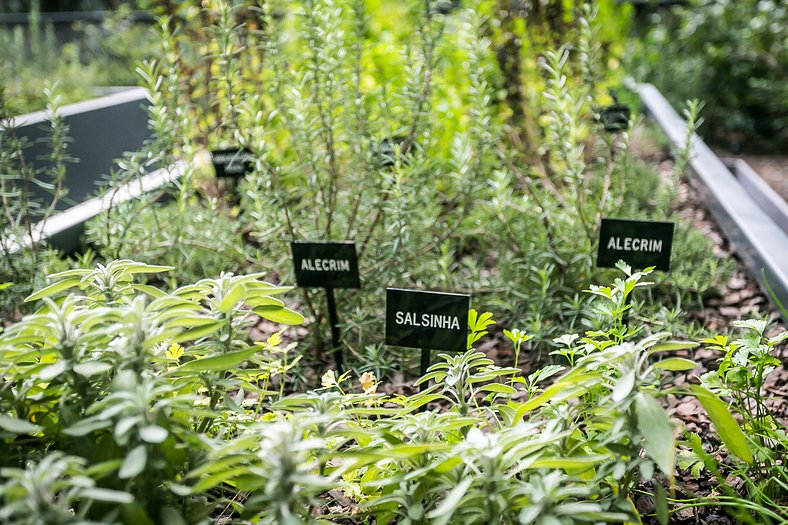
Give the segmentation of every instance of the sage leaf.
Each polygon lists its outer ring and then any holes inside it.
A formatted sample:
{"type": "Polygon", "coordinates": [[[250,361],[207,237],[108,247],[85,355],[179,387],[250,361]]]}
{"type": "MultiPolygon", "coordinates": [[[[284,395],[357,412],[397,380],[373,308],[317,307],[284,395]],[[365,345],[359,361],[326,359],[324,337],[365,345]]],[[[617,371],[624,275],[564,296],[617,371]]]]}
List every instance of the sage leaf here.
{"type": "Polygon", "coordinates": [[[28,421],[2,415],[0,415],[0,428],[5,430],[14,434],[30,434],[41,430],[42,428],[28,421]]]}
{"type": "Polygon", "coordinates": [[[106,372],[112,369],[112,365],[111,364],[98,361],[90,361],[88,362],[78,364],[73,367],[74,372],[85,377],[89,377],[106,372]]]}
{"type": "Polygon", "coordinates": [[[274,322],[287,325],[297,325],[302,324],[305,320],[301,314],[287,308],[269,308],[265,306],[253,308],[253,312],[261,317],[274,322]]]}
{"type": "Polygon", "coordinates": [[[643,447],[657,465],[669,478],[673,479],[676,450],[673,434],[673,427],[666,412],[656,399],[650,395],[641,392],[636,399],[636,407],[638,419],[638,428],[643,438],[643,447]]]}
{"type": "Polygon", "coordinates": [[[202,372],[209,371],[223,371],[238,366],[259,351],[259,347],[251,347],[246,349],[222,354],[186,362],[177,369],[179,371],[198,371],[202,372]]]}
{"type": "Polygon", "coordinates": [[[461,501],[474,479],[471,477],[467,477],[452,489],[436,509],[427,514],[427,518],[431,520],[436,525],[444,525],[449,522],[453,513],[461,501]]]}
{"type": "Polygon", "coordinates": [[[168,431],[165,429],[157,425],[149,425],[139,429],[140,438],[145,442],[153,444],[161,443],[168,438],[168,431]]]}
{"type": "Polygon", "coordinates": [[[727,405],[714,394],[701,386],[693,385],[691,390],[707,412],[719,435],[729,451],[748,464],[753,462],[753,457],[747,443],[747,439],[740,427],[728,409],[727,405]]]}
{"type": "Polygon", "coordinates": [[[147,460],[147,452],[144,445],[139,445],[133,449],[126,457],[121,465],[118,475],[119,479],[126,479],[133,478],[144,470],[147,460]]]}

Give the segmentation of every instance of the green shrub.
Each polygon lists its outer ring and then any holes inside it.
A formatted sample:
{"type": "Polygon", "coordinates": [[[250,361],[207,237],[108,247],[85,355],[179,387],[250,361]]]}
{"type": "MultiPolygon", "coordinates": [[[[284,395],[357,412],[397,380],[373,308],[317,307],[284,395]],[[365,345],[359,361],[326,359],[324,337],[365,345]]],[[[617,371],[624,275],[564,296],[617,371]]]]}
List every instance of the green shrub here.
{"type": "MultiPolygon", "coordinates": [[[[343,337],[353,356],[376,362],[379,372],[390,368],[395,360],[380,350],[381,321],[374,313],[387,284],[472,291],[479,306],[503,309],[509,319],[519,319],[542,344],[582,321],[572,297],[595,276],[592,253],[601,216],[624,216],[665,219],[672,192],[655,171],[633,158],[628,149],[629,132],[607,135],[594,118],[605,99],[600,33],[599,12],[587,6],[574,11],[569,37],[576,42],[576,52],[535,47],[531,51],[541,56],[545,97],[531,123],[538,133],[529,145],[512,139],[502,75],[488,32],[495,25],[484,15],[491,7],[485,3],[455,10],[445,16],[416,4],[392,5],[350,1],[331,3],[316,0],[305,3],[306,10],[275,4],[258,11],[225,3],[161,20],[162,48],[158,58],[139,69],[154,96],[152,119],[156,138],[147,153],[159,166],[184,157],[187,170],[169,205],[143,199],[92,224],[90,237],[102,256],[153,260],[177,236],[182,249],[167,254],[177,283],[196,278],[193,261],[212,261],[197,270],[218,272],[221,263],[198,228],[189,228],[177,215],[209,217],[213,210],[235,210],[234,204],[215,203],[196,187],[197,156],[204,147],[244,145],[258,158],[255,170],[236,187],[241,196],[238,219],[217,219],[212,234],[232,256],[232,268],[251,257],[259,257],[265,269],[290,282],[289,240],[354,240],[358,243],[364,292],[340,292],[341,309],[346,312],[343,337]],[[178,234],[148,226],[175,221],[182,225],[178,234]],[[244,247],[239,230],[256,244],[257,256],[244,247]]],[[[678,236],[677,253],[693,252],[672,283],[680,283],[685,306],[707,291],[725,273],[709,266],[703,239],[678,236]]],[[[324,338],[326,318],[320,292],[302,291],[302,301],[316,342],[324,338]]],[[[140,160],[132,166],[141,173],[154,162],[140,160]]],[[[118,174],[119,180],[128,181],[130,170],[118,174]]]]}
{"type": "Polygon", "coordinates": [[[130,17],[129,6],[122,6],[100,25],[82,24],[75,28],[81,39],[60,44],[56,41],[53,26],[41,23],[37,0],[30,9],[27,35],[21,25],[12,29],[0,28],[0,83],[5,85],[4,100],[7,112],[14,115],[45,109],[47,101],[40,87],[47,82],[59,84],[63,103],[72,103],[97,96],[102,86],[136,85],[137,80],[133,72],[137,62],[150,55],[154,47],[151,37],[152,33],[148,27],[134,24],[130,17]]]}
{"type": "Polygon", "coordinates": [[[48,249],[38,233],[55,212],[56,206],[67,194],[63,185],[67,163],[75,161],[68,155],[68,127],[60,116],[60,109],[62,100],[56,85],[45,87],[44,92],[47,98],[48,128],[49,135],[47,139],[51,146],[47,165],[34,167],[34,159],[26,158],[30,144],[28,138],[18,135],[13,115],[5,105],[3,86],[0,81],[0,207],[3,219],[0,228],[0,283],[10,283],[7,287],[0,289],[0,315],[3,319],[12,320],[23,310],[22,299],[43,283],[44,276],[66,266],[55,251],[48,249]]]}
{"type": "MultiPolygon", "coordinates": [[[[603,329],[560,337],[558,353],[567,357],[569,368],[552,365],[522,377],[518,368],[500,367],[472,348],[493,321],[491,315],[472,312],[468,352],[442,356],[419,381],[429,386],[414,396],[381,394],[374,374],[366,373],[355,380],[326,371],[319,390],[284,397],[282,384],[291,380],[296,359],[277,332],[264,343],[249,344],[246,333],[253,312],[280,323],[296,324],[304,320],[273,296],[288,290],[258,281],[259,275],[235,276],[227,274],[166,292],[138,283],[137,277],[170,269],[121,260],[87,270],[72,270],[50,277],[51,284],[29,297],[40,309],[0,335],[0,359],[5,363],[0,390],[0,439],[5,447],[0,472],[1,515],[5,523],[96,523],[201,522],[226,518],[241,523],[395,523],[636,523],[640,518],[630,498],[636,484],[659,475],[672,483],[677,451],[673,424],[657,399],[667,394],[697,396],[708,410],[725,444],[746,462],[746,438],[721,401],[704,388],[665,390],[662,385],[672,372],[694,369],[693,360],[663,354],[695,345],[669,340],[669,332],[644,336],[640,325],[625,322],[630,293],[649,284],[641,280],[650,272],[626,273],[610,287],[592,286],[592,307],[603,329]]],[[[664,490],[656,490],[658,513],[665,518],[669,509],[664,490]]],[[[522,331],[508,332],[515,346],[528,339],[522,331]]],[[[764,520],[783,511],[763,506],[764,520]]]]}
{"type": "Polygon", "coordinates": [[[788,42],[785,37],[785,28],[788,23],[788,8],[782,2],[751,0],[693,0],[689,5],[676,6],[667,12],[654,12],[644,30],[644,35],[632,55],[631,69],[640,80],[654,82],[675,106],[690,98],[703,98],[706,103],[705,116],[707,123],[700,131],[708,140],[734,150],[741,149],[782,151],[788,146],[787,124],[785,108],[788,104],[788,85],[785,81],[788,64],[788,42]]]}

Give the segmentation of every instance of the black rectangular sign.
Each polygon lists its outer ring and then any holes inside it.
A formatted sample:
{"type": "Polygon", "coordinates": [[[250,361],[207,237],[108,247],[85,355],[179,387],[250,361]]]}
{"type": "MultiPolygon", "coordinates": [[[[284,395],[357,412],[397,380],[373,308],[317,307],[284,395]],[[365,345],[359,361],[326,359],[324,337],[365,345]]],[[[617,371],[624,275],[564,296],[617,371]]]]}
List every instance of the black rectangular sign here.
{"type": "Polygon", "coordinates": [[[456,351],[465,351],[467,344],[468,322],[468,313],[470,306],[470,295],[387,288],[385,344],[433,350],[456,351]]]}
{"type": "Polygon", "coordinates": [[[316,242],[296,241],[291,244],[297,286],[308,287],[337,288],[360,288],[360,282],[355,242],[316,242]]]}
{"type": "Polygon", "coordinates": [[[598,118],[607,132],[612,133],[628,130],[631,115],[631,110],[627,105],[615,104],[599,109],[598,118]]]}
{"type": "Polygon", "coordinates": [[[216,172],[216,176],[220,178],[228,177],[233,178],[239,178],[252,171],[256,160],[251,151],[245,148],[226,148],[211,151],[212,161],[216,172]]]}
{"type": "Polygon", "coordinates": [[[617,261],[622,260],[635,269],[642,269],[652,266],[659,270],[668,271],[670,267],[670,261],[674,229],[674,223],[669,222],[603,218],[601,223],[597,262],[598,267],[614,267],[617,261]]]}

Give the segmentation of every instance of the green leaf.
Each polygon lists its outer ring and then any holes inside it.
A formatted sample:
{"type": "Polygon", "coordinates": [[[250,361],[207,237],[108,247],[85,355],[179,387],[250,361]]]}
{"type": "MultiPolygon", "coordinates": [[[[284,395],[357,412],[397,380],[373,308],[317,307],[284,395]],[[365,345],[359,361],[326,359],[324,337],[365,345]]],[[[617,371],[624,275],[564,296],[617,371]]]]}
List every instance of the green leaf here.
{"type": "Polygon", "coordinates": [[[126,504],[131,503],[133,499],[132,495],[126,492],[94,487],[83,489],[80,495],[96,501],[99,501],[111,503],[126,504]]]}
{"type": "Polygon", "coordinates": [[[198,326],[190,329],[173,338],[173,342],[180,342],[196,340],[211,334],[215,332],[225,325],[226,321],[220,320],[198,326]]]}
{"type": "Polygon", "coordinates": [[[209,490],[221,484],[232,480],[239,475],[244,474],[249,472],[250,468],[245,465],[237,465],[203,476],[195,486],[191,489],[201,493],[209,490]]]}
{"type": "Polygon", "coordinates": [[[672,371],[686,371],[693,370],[697,365],[693,360],[677,357],[673,357],[671,358],[663,359],[653,364],[653,368],[672,371]]]}
{"type": "Polygon", "coordinates": [[[161,443],[167,439],[168,435],[168,431],[160,426],[154,425],[148,425],[139,429],[140,438],[145,442],[153,444],[161,443]]]}
{"type": "Polygon", "coordinates": [[[74,372],[85,377],[89,377],[109,371],[114,367],[111,364],[98,361],[90,361],[78,364],[73,367],[74,372]]]}
{"type": "Polygon", "coordinates": [[[157,265],[151,265],[128,260],[114,261],[118,263],[115,267],[122,268],[124,274],[151,273],[155,273],[168,272],[174,270],[174,267],[157,265]]]}
{"type": "Polygon", "coordinates": [[[753,463],[753,456],[747,444],[747,438],[728,409],[727,405],[714,394],[701,386],[695,385],[691,385],[691,390],[707,412],[719,435],[729,451],[745,462],[749,464],[753,463]]]}
{"type": "Polygon", "coordinates": [[[246,349],[222,354],[186,362],[177,369],[179,371],[195,371],[199,372],[210,371],[223,371],[237,366],[245,361],[258,352],[259,347],[251,347],[246,349]]]}
{"type": "Polygon", "coordinates": [[[673,437],[673,427],[666,412],[656,399],[650,395],[640,392],[636,399],[636,407],[638,418],[638,428],[643,438],[643,447],[657,465],[669,478],[673,479],[674,473],[676,449],[675,441],[673,437]]]}
{"type": "Polygon", "coordinates": [[[289,325],[298,325],[303,323],[305,319],[301,314],[287,308],[282,308],[270,309],[266,306],[253,308],[253,312],[261,317],[277,323],[289,325]]]}
{"type": "Polygon", "coordinates": [[[660,525],[667,525],[669,519],[667,495],[665,489],[660,483],[655,481],[655,504],[657,517],[660,525]]]}
{"type": "Polygon", "coordinates": [[[77,285],[81,282],[79,278],[71,278],[57,282],[33,293],[24,300],[26,302],[30,302],[54,295],[77,285]]]}
{"type": "Polygon", "coordinates": [[[67,366],[67,361],[61,360],[40,370],[39,374],[39,379],[43,381],[50,381],[56,377],[60,375],[66,370],[67,366]]]}
{"type": "Polygon", "coordinates": [[[500,393],[510,395],[517,393],[516,389],[508,385],[503,384],[499,383],[490,383],[479,388],[479,390],[482,391],[500,393]]]}
{"type": "Polygon", "coordinates": [[[231,312],[235,305],[244,299],[244,287],[237,284],[232,286],[228,293],[224,297],[218,306],[219,311],[226,314],[231,312]]]}
{"type": "Polygon", "coordinates": [[[595,455],[593,456],[563,457],[541,457],[528,464],[528,468],[548,468],[553,469],[557,468],[574,470],[593,467],[598,464],[611,458],[607,455],[595,455]]]}
{"type": "Polygon", "coordinates": [[[628,371],[618,379],[611,393],[611,397],[614,402],[619,402],[626,398],[632,391],[635,385],[636,371],[633,369],[628,371]]]}
{"type": "Polygon", "coordinates": [[[119,479],[127,479],[135,477],[144,470],[147,460],[147,453],[144,445],[139,445],[132,450],[126,457],[121,465],[118,475],[119,479]]]}
{"type": "Polygon", "coordinates": [[[244,303],[252,308],[265,306],[269,306],[284,307],[285,303],[277,298],[266,296],[261,296],[257,297],[244,299],[244,303]]]}
{"type": "Polygon", "coordinates": [[[699,346],[699,344],[695,342],[677,341],[666,341],[666,342],[655,345],[649,349],[651,353],[678,350],[690,349],[699,346]]]}
{"type": "Polygon", "coordinates": [[[202,317],[190,315],[182,315],[167,322],[167,327],[183,327],[188,329],[212,325],[215,327],[220,326],[225,322],[209,317],[202,317]]]}
{"type": "Polygon", "coordinates": [[[778,344],[779,344],[785,340],[788,339],[788,331],[784,331],[779,334],[771,338],[767,341],[768,346],[772,347],[778,344]]]}
{"type": "Polygon", "coordinates": [[[112,422],[108,420],[102,420],[91,418],[82,420],[69,427],[62,432],[67,435],[77,437],[84,436],[94,431],[108,427],[112,422]]]}
{"type": "Polygon", "coordinates": [[[579,372],[576,369],[571,371],[554,383],[546,388],[543,392],[525,402],[518,410],[524,413],[545,405],[554,398],[565,399],[579,395],[589,387],[584,384],[587,380],[598,380],[598,376],[586,374],[579,372]]]}
{"type": "Polygon", "coordinates": [[[292,290],[293,286],[276,286],[269,283],[258,281],[246,283],[247,291],[251,296],[257,296],[276,295],[288,292],[292,290]]]}
{"type": "Polygon", "coordinates": [[[430,522],[436,525],[444,525],[449,522],[454,512],[470,486],[474,482],[474,477],[466,477],[450,491],[437,508],[427,514],[427,518],[434,521],[430,522]]]}
{"type": "Polygon", "coordinates": [[[83,277],[93,273],[97,270],[93,269],[83,268],[76,268],[52,274],[47,276],[47,279],[52,280],[57,280],[65,278],[76,277],[82,278],[83,277]]]}
{"type": "Polygon", "coordinates": [[[144,293],[154,298],[159,298],[167,296],[166,292],[163,291],[155,287],[149,285],[139,284],[132,284],[131,288],[137,291],[144,293]]]}
{"type": "Polygon", "coordinates": [[[0,415],[0,427],[8,432],[15,434],[29,434],[43,430],[40,427],[28,421],[10,417],[8,416],[0,415]]]}

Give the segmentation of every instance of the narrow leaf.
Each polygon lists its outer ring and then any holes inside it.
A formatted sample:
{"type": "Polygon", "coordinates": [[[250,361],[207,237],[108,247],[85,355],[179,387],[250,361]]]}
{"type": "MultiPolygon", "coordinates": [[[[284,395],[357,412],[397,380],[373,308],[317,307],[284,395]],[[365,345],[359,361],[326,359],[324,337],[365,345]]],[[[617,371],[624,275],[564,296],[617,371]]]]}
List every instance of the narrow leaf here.
{"type": "Polygon", "coordinates": [[[650,395],[640,393],[636,400],[636,407],[638,418],[638,428],[643,438],[643,447],[657,465],[671,480],[674,475],[676,448],[673,436],[673,427],[666,412],[656,399],[650,395]]]}
{"type": "Polygon", "coordinates": [[[729,450],[743,461],[749,464],[753,462],[753,456],[748,446],[746,437],[736,421],[728,409],[726,404],[710,391],[700,386],[692,385],[691,389],[708,414],[720,437],[729,450]]]}
{"type": "Polygon", "coordinates": [[[196,340],[211,334],[220,329],[225,323],[225,321],[215,321],[213,322],[192,328],[182,333],[173,339],[173,342],[180,342],[196,340]]]}
{"type": "Polygon", "coordinates": [[[132,495],[126,492],[119,491],[108,489],[94,487],[81,490],[81,496],[86,497],[93,500],[111,503],[126,504],[131,503],[133,499],[132,495]]]}
{"type": "Polygon", "coordinates": [[[266,306],[254,308],[253,312],[261,317],[277,323],[289,325],[298,325],[303,323],[305,319],[301,314],[287,308],[268,309],[266,306]]]}
{"type": "Polygon", "coordinates": [[[196,371],[200,372],[209,371],[222,371],[235,367],[248,359],[260,349],[256,347],[251,347],[246,349],[222,354],[186,362],[177,369],[179,371],[196,371]]]}
{"type": "Polygon", "coordinates": [[[660,352],[678,350],[690,349],[699,346],[699,344],[695,342],[677,341],[666,341],[666,342],[655,345],[649,349],[649,352],[660,352]]]}
{"type": "Polygon", "coordinates": [[[449,522],[453,513],[464,496],[474,479],[473,477],[467,477],[452,489],[438,507],[426,516],[429,519],[436,525],[444,525],[449,522]]]}
{"type": "Polygon", "coordinates": [[[686,371],[693,370],[697,365],[695,362],[689,359],[677,357],[666,358],[653,364],[653,368],[672,371],[686,371]]]}
{"type": "Polygon", "coordinates": [[[35,432],[40,431],[41,427],[27,421],[2,415],[0,415],[0,427],[8,432],[15,434],[29,434],[35,432]]]}
{"type": "Polygon", "coordinates": [[[60,292],[76,286],[80,282],[80,278],[72,278],[57,282],[33,293],[24,300],[26,302],[30,302],[54,295],[60,292]]]}

